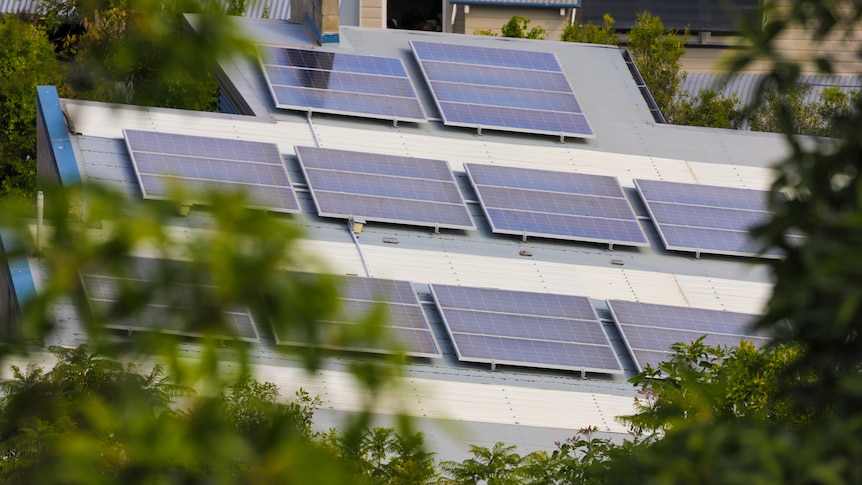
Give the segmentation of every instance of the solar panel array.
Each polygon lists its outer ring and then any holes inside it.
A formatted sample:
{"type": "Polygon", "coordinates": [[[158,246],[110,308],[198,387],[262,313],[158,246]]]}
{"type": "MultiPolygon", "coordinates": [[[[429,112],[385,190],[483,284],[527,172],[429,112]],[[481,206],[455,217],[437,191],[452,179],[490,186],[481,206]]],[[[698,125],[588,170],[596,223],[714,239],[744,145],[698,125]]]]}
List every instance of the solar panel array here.
{"type": "MultiPolygon", "coordinates": [[[[391,338],[391,343],[407,355],[419,357],[441,357],[441,352],[411,283],[404,281],[349,276],[341,278],[339,289],[340,312],[333,320],[319,322],[322,341],[321,346],[329,348],[377,353],[393,353],[393,346],[385,342],[372,342],[365,344],[354,341],[346,345],[335,341],[334,336],[360,320],[369,316],[382,305],[384,313],[386,332],[385,336],[391,338]]],[[[290,332],[290,329],[275,329],[276,342],[283,345],[305,345],[309,343],[307,339],[290,332]]]]}
{"type": "Polygon", "coordinates": [[[431,288],[435,301],[454,346],[459,360],[471,362],[502,364],[553,369],[591,371],[606,373],[623,373],[622,367],[605,331],[588,299],[583,297],[432,284],[431,288]]]}
{"type": "Polygon", "coordinates": [[[498,233],[639,246],[649,245],[646,237],[619,183],[614,177],[497,166],[468,163],[465,168],[494,233],[498,233]]]}
{"type": "Polygon", "coordinates": [[[296,152],[319,214],[325,217],[360,217],[368,221],[373,221],[458,229],[475,229],[475,225],[470,215],[452,174],[445,161],[310,147],[296,146],[296,152]]]}
{"type": "Polygon", "coordinates": [[[756,315],[741,313],[641,303],[619,300],[608,300],[608,306],[639,371],[643,371],[647,364],[655,367],[671,355],[670,345],[678,342],[691,343],[706,334],[705,343],[714,346],[718,345],[735,346],[742,340],[750,341],[759,346],[766,344],[769,339],[752,331],[747,328],[757,319],[756,315]]]}
{"type": "Polygon", "coordinates": [[[250,206],[281,212],[299,212],[298,202],[290,184],[286,168],[276,145],[269,143],[133,130],[124,130],[125,141],[144,197],[151,199],[168,199],[173,185],[195,192],[214,189],[246,192],[250,206]]]}
{"type": "MultiPolygon", "coordinates": [[[[208,328],[201,330],[188,327],[189,321],[185,312],[195,312],[195,301],[208,292],[191,284],[172,281],[170,287],[159,289],[139,312],[132,316],[123,318],[104,318],[106,328],[135,331],[152,331],[196,337],[210,336],[219,338],[243,340],[254,342],[259,341],[252,316],[246,309],[240,308],[231,309],[222,313],[223,328],[208,328]]],[[[158,266],[166,264],[173,266],[173,275],[187,275],[191,273],[185,268],[185,263],[177,261],[158,261],[146,258],[130,258],[126,273],[119,275],[111,271],[94,267],[81,269],[81,277],[85,291],[93,311],[106,316],[112,315],[121,296],[126,290],[138,291],[154,280],[158,266]]]]}
{"type": "Polygon", "coordinates": [[[761,255],[758,247],[749,234],[750,228],[767,221],[771,215],[766,207],[768,192],[758,190],[636,179],[635,185],[661,237],[666,249],[726,255],[780,257],[780,253],[771,251],[761,255]]]}
{"type": "Polygon", "coordinates": [[[587,138],[595,137],[593,131],[554,53],[415,41],[411,41],[411,46],[446,125],[587,138]]]}
{"type": "Polygon", "coordinates": [[[259,45],[258,50],[261,65],[275,103],[279,108],[418,122],[426,122],[426,115],[416,96],[415,90],[400,59],[312,50],[259,45]]]}

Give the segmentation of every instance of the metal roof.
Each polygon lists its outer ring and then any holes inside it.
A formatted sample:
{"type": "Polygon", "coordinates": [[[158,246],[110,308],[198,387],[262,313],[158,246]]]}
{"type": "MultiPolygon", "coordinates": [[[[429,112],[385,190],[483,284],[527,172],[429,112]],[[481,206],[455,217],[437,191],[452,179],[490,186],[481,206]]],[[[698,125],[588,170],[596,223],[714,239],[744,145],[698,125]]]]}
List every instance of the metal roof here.
{"type": "Polygon", "coordinates": [[[40,10],[40,0],[0,0],[0,14],[4,14],[8,13],[15,14],[37,14],[40,10]]]}
{"type": "MultiPolygon", "coordinates": [[[[313,146],[446,160],[454,174],[479,231],[441,231],[386,224],[369,224],[354,238],[344,221],[317,217],[309,193],[299,191],[304,212],[291,218],[306,231],[299,248],[327,262],[333,272],[412,281],[420,295],[429,295],[429,284],[439,283],[588,296],[602,317],[605,299],[619,299],[749,313],[761,313],[773,287],[767,266],[746,258],[694,257],[665,251],[633,189],[633,178],[640,178],[766,189],[773,179],[772,165],[789,152],[780,135],[656,124],[616,47],[349,27],[341,27],[340,44],[317,48],[302,27],[281,21],[237,18],[237,23],[263,42],[402,58],[412,78],[421,79],[408,44],[414,39],[554,52],[597,133],[595,139],[559,141],[558,137],[470,130],[443,126],[438,119],[424,124],[398,123],[331,115],[305,115],[276,109],[255,63],[237,59],[223,61],[222,87],[241,99],[247,116],[111,105],[64,99],[60,105],[69,122],[74,158],[68,172],[118,188],[134,199],[141,196],[122,137],[122,128],[275,142],[285,158],[290,176],[299,189],[303,178],[293,147],[313,146]],[[610,248],[604,245],[491,235],[463,170],[468,162],[615,176],[624,188],[652,244],[648,248],[610,248]]],[[[487,443],[524,425],[551,444],[582,426],[597,425],[619,439],[625,431],[612,417],[631,412],[635,389],[621,376],[590,375],[585,380],[557,372],[498,367],[496,371],[458,363],[447,338],[438,335],[445,357],[434,363],[413,363],[406,368],[410,381],[434,392],[435,399],[411,387],[397,392],[412,414],[430,419],[447,418],[481,426],[484,434],[465,437],[466,443],[487,443]]],[[[301,385],[294,367],[264,345],[256,353],[261,378],[281,383],[288,395],[299,384],[311,392],[325,382],[325,407],[337,412],[353,410],[357,400],[343,370],[347,364],[335,362],[326,371],[301,385]]],[[[74,346],[82,338],[71,307],[57,305],[63,326],[48,342],[74,346]]],[[[181,225],[170,229],[182,236],[207,226],[204,212],[192,210],[181,225]]],[[[418,96],[432,118],[437,116],[428,88],[417,82],[418,96]]],[[[629,376],[635,370],[618,336],[613,339],[629,376]]]]}
{"type": "MultiPolygon", "coordinates": [[[[767,74],[739,74],[729,78],[721,74],[707,73],[688,73],[681,85],[681,91],[693,96],[704,90],[710,90],[718,92],[725,96],[736,95],[743,105],[749,105],[754,99],[755,93],[758,85],[767,79],[767,74]]],[[[857,76],[803,75],[798,80],[799,85],[812,87],[803,98],[804,102],[809,103],[818,101],[821,91],[827,87],[839,87],[842,91],[849,92],[862,88],[862,80],[857,76]]]]}

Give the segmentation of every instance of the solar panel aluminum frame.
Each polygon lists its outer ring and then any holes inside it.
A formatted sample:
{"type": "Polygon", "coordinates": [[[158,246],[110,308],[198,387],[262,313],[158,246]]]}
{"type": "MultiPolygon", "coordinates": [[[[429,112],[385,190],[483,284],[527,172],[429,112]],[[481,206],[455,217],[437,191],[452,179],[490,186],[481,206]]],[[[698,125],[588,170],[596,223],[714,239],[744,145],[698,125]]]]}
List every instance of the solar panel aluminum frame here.
{"type": "MultiPolygon", "coordinates": [[[[476,225],[467,208],[463,196],[458,188],[451,170],[449,170],[450,181],[457,192],[468,219],[472,223],[468,225],[438,223],[381,217],[365,214],[350,214],[325,211],[319,201],[314,188],[310,182],[308,184],[315,207],[319,216],[350,220],[356,218],[360,218],[366,222],[371,221],[375,222],[434,228],[436,230],[441,228],[459,230],[476,230],[476,225]]],[[[306,181],[310,180],[306,165],[303,161],[301,152],[303,147],[296,146],[295,151],[301,169],[306,181]]],[[[424,161],[437,162],[447,164],[442,160],[436,160],[411,157],[397,157],[414,159],[418,162],[424,161]]],[[[392,155],[378,154],[362,152],[355,152],[366,155],[385,157],[392,157],[392,155]]],[[[344,192],[333,192],[342,194],[362,196],[363,195],[344,192]]],[[[393,201],[400,200],[392,198],[393,201]]]]}
{"type": "MultiPolygon", "coordinates": [[[[273,328],[273,335],[277,345],[283,345],[307,347],[311,346],[317,348],[339,351],[356,352],[390,355],[398,353],[397,349],[386,349],[370,347],[352,346],[353,345],[344,346],[321,343],[312,344],[300,340],[282,339],[277,329],[273,328]]],[[[430,358],[442,358],[442,353],[438,342],[420,302],[416,297],[416,293],[412,283],[408,281],[390,280],[402,282],[408,284],[416,300],[416,307],[424,323],[434,347],[438,351],[435,353],[431,353],[407,350],[403,348],[403,354],[411,357],[430,358]]],[[[331,323],[341,325],[349,325],[353,322],[328,320],[324,320],[323,323],[331,323]]],[[[370,301],[371,303],[389,305],[399,305],[380,300],[371,301],[369,300],[353,300],[356,301],[370,301]]],[[[400,327],[387,324],[383,325],[388,328],[403,328],[411,330],[409,327],[400,327]]]]}
{"type": "MultiPolygon", "coordinates": [[[[620,196],[625,202],[634,217],[634,221],[638,226],[644,242],[621,241],[587,237],[575,236],[569,236],[537,232],[508,230],[496,227],[494,220],[488,212],[488,208],[483,198],[478,186],[483,184],[477,184],[470,171],[470,165],[480,165],[481,164],[465,163],[464,168],[471,185],[476,193],[481,208],[490,226],[493,233],[521,236],[525,241],[527,237],[534,237],[582,242],[605,244],[612,248],[616,244],[623,246],[636,247],[649,247],[650,243],[643,228],[638,221],[635,213],[630,201],[625,195],[624,191],[620,188],[620,196]]],[[[616,180],[619,186],[618,180],[614,177],[609,177],[616,180]]],[[[546,172],[552,172],[547,170],[542,170],[546,172]]],[[[534,169],[524,169],[527,170],[536,170],[534,169]]]]}
{"type": "MultiPolygon", "coordinates": [[[[147,194],[141,172],[135,160],[135,151],[128,140],[127,131],[146,131],[144,130],[132,130],[123,128],[124,142],[132,162],[134,173],[144,199],[172,201],[170,197],[147,194]]],[[[302,211],[295,192],[289,184],[286,188],[290,190],[295,209],[291,209],[255,204],[246,195],[246,207],[252,209],[291,214],[301,213],[302,211]]],[[[250,143],[257,143],[271,148],[280,162],[279,165],[284,172],[286,179],[290,185],[290,177],[279,150],[277,144],[273,143],[247,140],[237,140],[250,143]]],[[[236,185],[248,187],[248,195],[258,185],[251,183],[232,182],[228,180],[187,179],[191,180],[200,180],[204,185],[208,184],[215,185],[221,184],[228,185],[236,185]]],[[[227,140],[223,138],[172,133],[148,131],[148,133],[158,133],[168,135],[174,135],[189,136],[202,139],[227,140]]],[[[205,200],[192,199],[180,201],[183,205],[202,204],[209,202],[205,200]]],[[[169,179],[174,179],[180,183],[185,178],[181,176],[157,175],[169,179]]],[[[157,152],[145,152],[156,154],[182,156],[169,153],[155,151],[157,152]]],[[[230,160],[234,162],[242,162],[239,160],[230,160]]]]}
{"type": "MultiPolygon", "coordinates": [[[[199,332],[165,329],[132,322],[125,324],[108,321],[104,323],[104,327],[109,329],[133,332],[152,332],[186,337],[199,338],[207,336],[199,332]]],[[[250,323],[250,329],[254,336],[251,338],[241,336],[223,335],[212,335],[210,336],[225,340],[241,341],[251,343],[259,343],[259,336],[254,318],[250,312],[246,310],[245,312],[237,312],[229,311],[223,313],[241,315],[247,315],[250,323]]],[[[103,278],[107,278],[115,280],[124,279],[134,279],[132,278],[119,278],[112,276],[79,272],[79,281],[89,304],[94,301],[109,303],[115,302],[111,300],[95,298],[91,295],[89,290],[85,281],[86,276],[103,278]]],[[[169,309],[172,307],[161,305],[151,305],[149,304],[144,307],[149,308],[169,309]]]]}
{"type": "MultiPolygon", "coordinates": [[[[434,90],[432,82],[423,66],[423,62],[413,46],[416,41],[410,40],[411,49],[419,65],[422,76],[431,92],[436,107],[443,121],[443,125],[450,126],[476,129],[480,135],[484,129],[517,133],[559,136],[562,143],[566,136],[575,138],[590,139],[596,138],[595,132],[584,112],[580,113],[589,129],[589,133],[545,130],[513,127],[502,125],[486,125],[458,122],[447,119],[446,112],[434,90]]],[[[555,54],[551,52],[546,52],[554,57],[564,77],[571,93],[577,98],[572,87],[555,54]]],[[[491,105],[482,105],[494,108],[500,108],[530,112],[537,111],[532,109],[491,105]]],[[[514,50],[494,47],[489,49],[514,50]]],[[[559,112],[566,114],[574,114],[567,112],[559,112]]]]}
{"type": "MultiPolygon", "coordinates": [[[[264,66],[268,65],[275,66],[280,65],[266,63],[262,56],[260,47],[271,48],[287,48],[297,50],[315,51],[311,49],[305,49],[275,45],[259,44],[258,51],[258,61],[268,89],[277,108],[306,112],[310,115],[315,112],[323,113],[393,121],[396,125],[400,121],[419,123],[428,123],[427,114],[418,96],[416,87],[401,59],[391,58],[400,62],[406,78],[412,88],[418,108],[422,115],[421,117],[408,117],[388,116],[380,114],[366,113],[356,111],[322,108],[313,108],[305,106],[285,104],[279,103],[277,94],[273,83],[264,66]]],[[[380,56],[324,51],[338,55],[348,55],[357,57],[374,58],[380,56]]],[[[345,91],[336,91],[350,95],[360,95],[353,92],[345,91]]]]}
{"type": "MultiPolygon", "coordinates": [[[[473,357],[462,354],[460,348],[456,343],[455,332],[451,331],[451,326],[448,322],[444,308],[441,304],[433,284],[429,284],[436,308],[442,319],[446,330],[459,361],[486,364],[492,365],[492,370],[497,365],[503,365],[579,372],[583,374],[587,372],[595,373],[620,375],[625,373],[623,366],[604,327],[597,314],[595,309],[591,304],[591,309],[597,324],[604,335],[618,368],[614,369],[599,368],[584,366],[571,366],[548,364],[501,359],[487,359],[479,357],[473,357]]],[[[530,339],[520,339],[513,337],[500,337],[515,340],[532,340],[530,339]]],[[[491,334],[483,334],[483,336],[495,336],[491,334]]]]}
{"type": "MultiPolygon", "coordinates": [[[[670,330],[674,330],[673,328],[657,327],[649,325],[638,325],[631,323],[623,322],[613,307],[613,302],[618,300],[604,300],[612,317],[613,323],[620,335],[624,345],[637,369],[638,373],[645,371],[645,363],[641,363],[637,355],[636,349],[629,340],[625,331],[624,326],[640,326],[644,328],[658,328],[670,330]]],[[[738,336],[740,341],[759,337],[753,335],[739,334],[733,334],[710,332],[700,332],[696,330],[692,330],[676,329],[678,330],[698,334],[698,338],[704,335],[719,335],[738,336]]],[[[663,353],[670,357],[673,353],[669,346],[665,351],[656,349],[638,348],[637,349],[645,352],[658,353],[663,353]]],[[[704,311],[715,311],[720,312],[720,310],[713,310],[696,308],[692,308],[693,310],[704,311]]],[[[658,305],[663,306],[672,307],[672,305],[658,305]]],[[[626,302],[629,303],[639,303],[637,302],[626,302]]]]}
{"type": "MultiPolygon", "coordinates": [[[[666,250],[694,253],[696,258],[699,258],[701,254],[708,254],[741,257],[757,257],[767,259],[782,259],[783,255],[777,253],[759,252],[733,251],[710,248],[698,248],[686,246],[677,246],[670,243],[667,238],[663,230],[662,226],[672,224],[657,223],[658,219],[650,206],[650,202],[660,202],[658,201],[651,201],[646,195],[641,187],[638,179],[633,179],[634,184],[639,196],[642,200],[650,218],[657,231],[660,238],[666,250]]],[[[677,227],[688,227],[686,228],[721,230],[715,228],[681,225],[677,227]]],[[[742,231],[723,230],[727,232],[740,232],[742,231]]],[[[754,190],[752,189],[740,189],[743,190],[754,190]]]]}

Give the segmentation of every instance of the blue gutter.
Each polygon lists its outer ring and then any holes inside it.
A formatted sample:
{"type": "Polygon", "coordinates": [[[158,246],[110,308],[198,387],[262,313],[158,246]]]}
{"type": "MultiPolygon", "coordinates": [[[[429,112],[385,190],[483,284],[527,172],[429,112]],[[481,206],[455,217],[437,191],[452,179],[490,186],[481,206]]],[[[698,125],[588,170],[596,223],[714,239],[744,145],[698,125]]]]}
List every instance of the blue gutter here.
{"type": "Polygon", "coordinates": [[[25,253],[21,252],[23,247],[20,240],[11,231],[0,229],[0,255],[8,264],[9,274],[3,277],[9,277],[9,286],[13,295],[13,302],[16,306],[16,313],[21,316],[21,310],[28,301],[36,296],[36,289],[32,271],[27,257],[25,253]],[[10,252],[16,253],[10,257],[10,252]]]}
{"type": "Polygon", "coordinates": [[[56,87],[52,86],[37,86],[37,114],[50,142],[48,147],[50,151],[49,155],[53,166],[56,171],[61,187],[82,186],[82,180],[72,146],[66,121],[56,87]]]}

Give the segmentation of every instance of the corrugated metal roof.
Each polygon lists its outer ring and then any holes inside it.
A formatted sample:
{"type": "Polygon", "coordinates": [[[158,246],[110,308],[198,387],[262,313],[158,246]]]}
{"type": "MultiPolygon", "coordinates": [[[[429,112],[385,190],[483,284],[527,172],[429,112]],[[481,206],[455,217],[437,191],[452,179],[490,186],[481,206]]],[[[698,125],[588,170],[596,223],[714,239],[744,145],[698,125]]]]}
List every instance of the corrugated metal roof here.
{"type": "Polygon", "coordinates": [[[728,310],[757,314],[762,313],[772,288],[771,284],[767,283],[639,270],[531,260],[480,256],[462,253],[394,248],[378,246],[365,246],[363,250],[373,275],[380,278],[407,279],[418,283],[445,284],[585,296],[598,300],[617,299],[709,309],[728,310]]]}
{"type": "MultiPolygon", "coordinates": [[[[753,101],[758,84],[767,78],[766,74],[749,73],[736,75],[728,80],[725,75],[710,73],[688,73],[681,87],[681,91],[695,97],[700,91],[707,90],[717,91],[726,96],[734,94],[739,98],[743,105],[748,105],[753,101]]],[[[811,90],[803,97],[806,103],[818,102],[820,94],[825,87],[840,87],[842,91],[849,92],[862,88],[862,80],[856,76],[801,75],[799,79],[799,85],[811,86],[811,90]]]]}
{"type": "Polygon", "coordinates": [[[281,20],[289,20],[291,11],[291,0],[247,0],[245,10],[242,16],[253,18],[267,18],[281,20]]]}
{"type": "Polygon", "coordinates": [[[395,129],[379,130],[370,138],[368,130],[315,123],[320,145],[324,147],[446,160],[454,171],[463,171],[463,163],[472,162],[534,168],[540,165],[542,169],[615,176],[623,186],[633,187],[633,178],[641,178],[680,182],[698,183],[765,190],[769,188],[774,178],[773,169],[764,167],[735,166],[625,154],[583,149],[574,144],[562,146],[527,146],[497,141],[490,137],[486,140],[476,137],[467,140],[447,139],[445,144],[441,144],[439,136],[417,134],[395,129]]]}
{"type": "Polygon", "coordinates": [[[0,14],[12,13],[13,14],[35,14],[39,12],[40,6],[39,0],[0,0],[0,14]]]}
{"type": "MultiPolygon", "coordinates": [[[[634,177],[766,189],[772,181],[771,165],[788,152],[780,135],[672,126],[655,124],[617,49],[603,46],[342,27],[340,44],[323,49],[401,58],[414,79],[421,79],[407,41],[418,38],[555,53],[597,134],[596,139],[559,142],[558,138],[485,131],[481,137],[471,130],[445,127],[437,120],[422,124],[392,124],[343,116],[313,115],[276,110],[256,65],[247,61],[225,60],[222,78],[231,84],[231,92],[253,107],[259,118],[168,110],[148,110],[65,100],[65,112],[73,123],[73,145],[84,177],[112,182],[133,196],[136,189],[122,141],[121,127],[276,142],[283,154],[304,211],[288,217],[307,233],[297,248],[324,260],[334,273],[363,275],[367,266],[374,277],[404,279],[414,282],[421,297],[427,298],[427,283],[443,283],[589,296],[600,312],[606,298],[754,313],[761,312],[772,289],[767,267],[743,258],[696,258],[689,254],[665,251],[631,184],[634,177]],[[492,234],[476,201],[467,204],[479,228],[475,231],[441,231],[371,223],[354,239],[343,220],[317,217],[294,155],[294,145],[319,146],[447,160],[468,201],[474,195],[462,169],[465,162],[496,164],[615,176],[621,181],[653,245],[634,249],[531,238],[524,243],[518,238],[492,234]],[[530,250],[530,258],[519,254],[521,249],[530,250]]],[[[613,416],[630,413],[635,390],[621,378],[601,376],[583,380],[530,369],[498,369],[494,372],[458,363],[439,321],[433,322],[446,351],[443,359],[407,367],[412,382],[378,410],[390,413],[400,401],[415,415],[516,426],[576,428],[597,423],[618,434],[625,431],[613,421],[613,416]]],[[[300,385],[323,398],[327,408],[350,411],[363,396],[348,383],[342,367],[302,380],[291,365],[260,367],[262,379],[277,381],[288,393],[300,385]]],[[[304,27],[286,22],[237,18],[237,23],[272,44],[304,45],[304,27]]],[[[57,334],[56,340],[72,344],[83,338],[70,308],[57,308],[58,318],[71,331],[57,334]]],[[[194,210],[173,229],[185,238],[207,226],[203,212],[194,210]]],[[[417,81],[417,93],[433,118],[436,112],[428,87],[417,81]]],[[[284,360],[262,347],[255,355],[267,364],[284,360]]],[[[427,304],[429,319],[440,318],[427,304]]],[[[474,436],[474,443],[489,438],[474,436]]]]}

